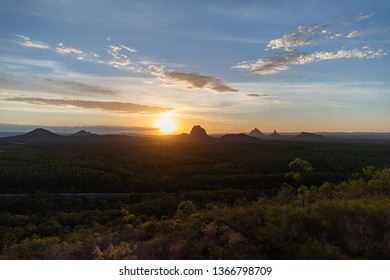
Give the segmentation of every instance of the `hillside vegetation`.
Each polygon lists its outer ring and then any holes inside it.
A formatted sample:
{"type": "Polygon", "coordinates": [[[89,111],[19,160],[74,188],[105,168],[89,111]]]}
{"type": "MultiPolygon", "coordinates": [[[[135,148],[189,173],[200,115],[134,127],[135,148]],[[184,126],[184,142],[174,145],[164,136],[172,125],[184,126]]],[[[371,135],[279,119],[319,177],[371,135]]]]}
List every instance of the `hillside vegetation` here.
{"type": "Polygon", "coordinates": [[[15,197],[0,196],[0,258],[5,259],[390,259],[390,146],[386,143],[305,143],[272,141],[256,143],[192,143],[163,139],[124,140],[113,139],[91,143],[81,142],[49,144],[34,144],[18,147],[2,146],[0,156],[1,193],[20,193],[15,197]],[[121,196],[60,196],[65,192],[122,192],[121,196]]]}

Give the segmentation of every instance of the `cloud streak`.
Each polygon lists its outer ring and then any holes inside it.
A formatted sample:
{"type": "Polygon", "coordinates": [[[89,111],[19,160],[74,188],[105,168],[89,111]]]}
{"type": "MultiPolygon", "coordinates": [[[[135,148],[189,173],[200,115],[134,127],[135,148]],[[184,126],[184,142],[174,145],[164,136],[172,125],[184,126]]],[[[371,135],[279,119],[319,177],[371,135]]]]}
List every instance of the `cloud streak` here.
{"type": "Polygon", "coordinates": [[[372,12],[370,13],[360,13],[360,14],[356,16],[356,20],[358,21],[362,20],[367,19],[373,16],[375,14],[372,12]]]}
{"type": "MultiPolygon", "coordinates": [[[[80,49],[72,47],[67,47],[62,43],[58,43],[54,50],[59,54],[64,55],[71,55],[75,57],[79,60],[86,60],[92,62],[105,64],[117,68],[129,71],[151,75],[163,81],[167,84],[177,86],[184,86],[189,89],[200,89],[209,90],[217,92],[238,92],[238,90],[227,85],[220,79],[216,77],[204,75],[194,72],[183,72],[171,70],[165,70],[164,66],[156,64],[152,62],[139,57],[135,48],[120,44],[109,44],[106,51],[109,56],[109,60],[101,60],[98,54],[92,53],[86,53],[80,49]]],[[[75,82],[62,81],[56,81],[57,85],[68,87],[72,89],[80,91],[110,94],[114,94],[114,92],[100,88],[87,85],[75,82]]],[[[18,35],[23,41],[23,45],[33,46],[42,48],[47,45],[38,41],[32,41],[27,37],[18,35]]],[[[111,41],[111,37],[106,37],[107,41],[111,41]]]]}
{"type": "Polygon", "coordinates": [[[113,58],[107,63],[110,65],[117,68],[126,68],[133,63],[129,57],[129,53],[132,54],[136,53],[137,51],[136,49],[122,45],[109,45],[108,48],[107,53],[113,58]],[[123,52],[126,51],[127,53],[123,52]]]}
{"type": "Polygon", "coordinates": [[[349,38],[353,38],[358,37],[363,35],[363,32],[356,30],[351,32],[345,37],[349,38]]]}
{"type": "Polygon", "coordinates": [[[14,102],[19,102],[37,105],[67,106],[72,106],[87,109],[108,111],[121,113],[122,114],[152,114],[170,111],[173,108],[167,108],[155,106],[150,106],[131,103],[115,102],[90,101],[86,100],[60,99],[32,98],[33,97],[15,97],[13,98],[2,99],[5,101],[14,102]]]}
{"type": "Polygon", "coordinates": [[[25,47],[35,48],[44,49],[50,49],[50,46],[40,41],[34,41],[29,38],[29,37],[21,35],[17,35],[18,38],[22,40],[17,43],[25,47]]]}
{"type": "Polygon", "coordinates": [[[207,76],[199,73],[193,72],[186,73],[188,72],[170,71],[165,71],[161,70],[154,74],[161,80],[167,83],[181,84],[185,85],[188,89],[203,89],[210,90],[223,93],[226,92],[238,92],[238,90],[228,86],[220,79],[212,76],[207,76]]]}
{"type": "Polygon", "coordinates": [[[271,95],[265,94],[247,94],[247,96],[252,97],[260,98],[261,96],[261,98],[265,97],[269,97],[271,95]]]}
{"type": "Polygon", "coordinates": [[[274,49],[278,49],[283,48],[286,50],[290,50],[293,48],[302,47],[316,44],[326,39],[333,38],[335,37],[329,30],[329,25],[325,24],[314,24],[307,26],[299,26],[296,32],[288,33],[281,37],[271,40],[267,46],[267,48],[274,49]]]}
{"type": "Polygon", "coordinates": [[[77,92],[96,94],[109,95],[115,95],[119,92],[113,90],[107,89],[97,85],[89,85],[84,83],[73,81],[62,80],[44,79],[43,82],[46,83],[50,83],[55,85],[73,90],[77,92]]]}
{"type": "Polygon", "coordinates": [[[275,54],[273,56],[255,61],[245,61],[233,67],[233,68],[246,69],[251,73],[266,75],[275,74],[289,69],[289,65],[301,65],[325,60],[346,59],[354,58],[361,59],[367,59],[378,58],[386,54],[383,49],[376,50],[368,49],[362,49],[362,50],[354,48],[349,50],[342,49],[334,52],[321,51],[307,54],[294,51],[287,51],[275,54]]]}
{"type": "Polygon", "coordinates": [[[85,53],[79,49],[74,48],[70,48],[64,47],[63,43],[59,43],[57,48],[56,49],[57,52],[61,54],[69,54],[82,55],[85,53]]]}

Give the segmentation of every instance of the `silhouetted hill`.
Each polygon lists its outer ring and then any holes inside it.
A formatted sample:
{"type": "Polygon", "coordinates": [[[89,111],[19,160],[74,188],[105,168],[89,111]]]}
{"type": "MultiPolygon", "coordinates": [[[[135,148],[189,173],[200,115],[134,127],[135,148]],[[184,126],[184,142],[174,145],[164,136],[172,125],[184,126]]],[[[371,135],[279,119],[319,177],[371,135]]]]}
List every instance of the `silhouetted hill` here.
{"type": "Polygon", "coordinates": [[[203,128],[199,125],[195,125],[192,129],[189,135],[190,140],[201,141],[210,141],[215,140],[215,139],[209,136],[206,132],[204,128],[203,128]]]}
{"type": "Polygon", "coordinates": [[[254,129],[253,130],[249,132],[249,136],[256,137],[256,138],[260,138],[264,137],[264,135],[261,131],[256,128],[254,129]]]}
{"type": "Polygon", "coordinates": [[[276,130],[274,130],[274,132],[272,134],[266,135],[267,140],[268,139],[277,140],[281,140],[286,139],[286,137],[281,135],[276,132],[276,130]]]}
{"type": "Polygon", "coordinates": [[[300,134],[293,137],[291,138],[294,140],[310,141],[311,140],[323,140],[327,139],[327,138],[321,135],[305,132],[301,132],[300,134]]]}
{"type": "Polygon", "coordinates": [[[81,130],[69,136],[73,136],[80,137],[93,135],[95,135],[89,132],[84,130],[81,130]]]}
{"type": "Polygon", "coordinates": [[[259,140],[258,138],[247,135],[243,133],[239,133],[241,134],[229,134],[221,136],[220,139],[221,140],[225,142],[258,142],[259,140]]]}
{"type": "Polygon", "coordinates": [[[54,133],[45,129],[41,128],[38,128],[34,130],[25,134],[4,138],[6,140],[10,142],[57,142],[62,141],[66,138],[65,137],[54,133]]]}

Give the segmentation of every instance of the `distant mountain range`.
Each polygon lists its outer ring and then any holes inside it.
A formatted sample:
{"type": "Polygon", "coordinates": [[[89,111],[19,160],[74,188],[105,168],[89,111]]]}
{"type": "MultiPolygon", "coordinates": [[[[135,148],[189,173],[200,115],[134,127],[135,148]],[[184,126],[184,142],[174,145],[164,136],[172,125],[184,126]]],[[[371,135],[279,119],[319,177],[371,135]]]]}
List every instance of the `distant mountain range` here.
{"type": "MultiPolygon", "coordinates": [[[[346,139],[349,134],[345,133],[333,134],[328,133],[329,137],[318,134],[303,132],[297,135],[281,135],[275,131],[270,134],[265,134],[256,128],[251,131],[247,134],[243,133],[222,135],[218,137],[212,137],[207,134],[206,130],[199,125],[195,125],[191,130],[189,134],[183,133],[183,134],[172,137],[179,141],[200,142],[219,142],[250,143],[254,143],[267,140],[290,141],[326,141],[332,138],[335,139],[337,135],[341,135],[337,138],[342,138],[346,139]],[[335,137],[330,137],[335,135],[335,137]]],[[[39,142],[46,143],[72,141],[80,141],[84,139],[96,140],[99,139],[136,139],[137,137],[126,136],[122,135],[99,135],[83,130],[81,130],[73,134],[66,136],[56,134],[48,130],[42,128],[38,128],[27,133],[9,137],[0,138],[2,142],[17,143],[35,143],[39,142]]],[[[365,139],[390,139],[390,134],[383,134],[382,138],[360,138],[365,139]],[[386,135],[389,138],[385,138],[386,135]]],[[[359,136],[369,135],[367,134],[356,134],[359,136]]]]}
{"type": "Polygon", "coordinates": [[[98,136],[95,134],[93,134],[84,130],[79,131],[71,135],[67,136],[56,134],[48,130],[42,128],[38,128],[25,134],[18,135],[10,137],[0,138],[3,140],[5,140],[9,142],[28,143],[35,143],[39,142],[46,143],[60,142],[64,142],[70,139],[78,137],[94,136],[98,136]]]}

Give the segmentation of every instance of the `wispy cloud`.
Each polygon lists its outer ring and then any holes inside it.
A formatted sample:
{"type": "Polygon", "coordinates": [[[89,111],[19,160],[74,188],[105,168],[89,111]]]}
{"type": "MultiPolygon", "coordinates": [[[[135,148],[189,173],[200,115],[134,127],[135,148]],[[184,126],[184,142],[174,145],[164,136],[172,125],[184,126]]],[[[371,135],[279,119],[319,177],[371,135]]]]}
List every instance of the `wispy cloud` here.
{"type": "Polygon", "coordinates": [[[103,87],[96,85],[90,85],[83,83],[75,81],[62,80],[44,79],[43,82],[46,83],[50,83],[55,85],[58,86],[66,88],[79,92],[95,94],[111,95],[115,95],[119,92],[113,90],[107,89],[103,87]]]}
{"type": "Polygon", "coordinates": [[[357,21],[367,19],[373,16],[375,14],[372,12],[368,13],[361,13],[355,17],[357,21]]]}
{"type": "MultiPolygon", "coordinates": [[[[77,48],[71,47],[67,47],[62,43],[58,43],[55,51],[62,55],[71,55],[75,57],[79,60],[84,60],[92,62],[105,64],[117,68],[137,73],[142,73],[156,77],[168,84],[176,86],[184,86],[190,89],[200,89],[211,90],[217,92],[238,92],[238,90],[228,86],[219,78],[212,76],[208,76],[193,72],[188,73],[171,70],[166,70],[164,66],[155,63],[139,56],[138,52],[135,48],[127,46],[123,44],[109,44],[106,51],[109,55],[109,60],[102,60],[98,54],[90,52],[89,53],[77,48]]],[[[114,94],[111,91],[75,82],[62,81],[52,81],[63,87],[66,86],[75,90],[109,94],[114,94]]],[[[24,40],[23,43],[29,42],[30,45],[32,42],[28,37],[17,35],[24,40]]],[[[110,36],[105,39],[111,43],[112,39],[110,36]]],[[[35,43],[45,45],[41,42],[36,41],[35,43]]]]}
{"type": "Polygon", "coordinates": [[[346,36],[348,38],[352,38],[362,36],[363,34],[363,32],[356,30],[351,32],[346,36]]]}
{"type": "Polygon", "coordinates": [[[330,38],[333,38],[333,34],[329,30],[329,25],[325,24],[313,24],[308,26],[299,26],[296,32],[286,34],[279,38],[271,40],[267,46],[267,48],[273,49],[277,49],[284,48],[285,50],[289,50],[292,48],[301,47],[316,44],[323,40],[330,38]]]}
{"type": "Polygon", "coordinates": [[[66,47],[62,44],[64,43],[59,43],[56,48],[56,51],[61,54],[72,54],[77,56],[78,58],[82,59],[84,55],[84,52],[82,50],[75,48],[70,47],[66,47]]]}
{"type": "Polygon", "coordinates": [[[48,99],[44,98],[22,97],[15,97],[13,98],[2,99],[3,101],[16,102],[20,102],[38,105],[70,106],[72,106],[87,109],[101,110],[121,113],[124,114],[136,114],[159,113],[169,111],[173,108],[167,108],[155,106],[150,106],[131,103],[117,102],[112,102],[92,101],[84,100],[62,99],[48,99]]]}
{"type": "MultiPolygon", "coordinates": [[[[246,69],[250,73],[265,75],[275,74],[289,69],[289,65],[300,65],[327,60],[354,58],[362,59],[379,58],[387,53],[382,49],[373,50],[366,46],[359,48],[347,49],[344,47],[330,51],[319,51],[311,53],[307,53],[301,50],[309,46],[318,44],[328,40],[335,40],[345,36],[340,32],[334,32],[330,30],[332,24],[313,24],[306,26],[299,26],[295,32],[291,33],[287,33],[281,37],[271,40],[266,47],[266,51],[278,49],[283,49],[283,51],[275,53],[270,56],[261,59],[250,61],[244,61],[231,68],[246,69]]],[[[363,31],[355,30],[349,33],[345,37],[350,39],[364,35],[363,31]]],[[[371,17],[374,13],[361,13],[356,18],[357,21],[371,17]]]]}
{"type": "Polygon", "coordinates": [[[202,74],[194,72],[189,73],[176,71],[164,71],[163,68],[159,68],[159,70],[154,72],[157,77],[167,83],[180,84],[184,85],[190,89],[203,89],[210,90],[218,92],[238,92],[238,90],[230,87],[225,84],[221,79],[211,76],[202,75],[202,74]]]}
{"type": "Polygon", "coordinates": [[[20,40],[18,43],[23,46],[27,47],[43,49],[50,49],[50,46],[40,41],[34,41],[29,38],[29,37],[21,35],[17,35],[17,36],[20,40]]]}
{"type": "Polygon", "coordinates": [[[72,47],[65,47],[63,43],[58,43],[58,44],[55,50],[58,53],[62,55],[71,55],[75,56],[77,60],[83,60],[96,63],[103,63],[105,62],[101,60],[99,55],[95,53],[91,52],[85,52],[80,49],[72,47]]]}
{"type": "Polygon", "coordinates": [[[265,94],[247,94],[247,96],[251,97],[255,97],[259,98],[264,97],[268,97],[271,95],[265,94]]]}
{"type": "Polygon", "coordinates": [[[134,48],[133,48],[120,44],[122,45],[119,45],[121,48],[133,53],[135,53],[138,51],[134,48]]]}
{"type": "Polygon", "coordinates": [[[247,69],[250,73],[254,73],[264,75],[275,74],[289,69],[289,65],[301,65],[326,60],[330,60],[346,58],[352,58],[365,59],[378,58],[386,54],[383,49],[376,50],[368,49],[356,49],[347,50],[343,49],[333,52],[321,51],[308,54],[302,53],[295,51],[287,51],[275,54],[273,56],[255,61],[246,61],[232,67],[234,68],[247,69]]]}
{"type": "Polygon", "coordinates": [[[108,64],[114,67],[119,68],[125,68],[131,64],[133,64],[134,63],[130,60],[128,52],[129,53],[136,53],[137,51],[136,49],[122,45],[109,45],[108,48],[107,53],[111,55],[112,59],[108,61],[108,64]],[[124,49],[127,53],[123,52],[124,49]]]}

